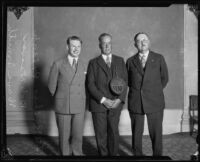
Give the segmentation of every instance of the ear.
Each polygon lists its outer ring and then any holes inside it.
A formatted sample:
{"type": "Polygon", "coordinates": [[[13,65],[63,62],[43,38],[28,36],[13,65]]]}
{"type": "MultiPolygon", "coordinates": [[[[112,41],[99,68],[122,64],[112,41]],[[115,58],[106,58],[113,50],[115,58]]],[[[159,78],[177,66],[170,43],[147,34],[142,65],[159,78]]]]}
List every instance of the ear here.
{"type": "Polygon", "coordinates": [[[68,44],[66,44],[66,45],[66,49],[68,52],[69,48],[68,44]]]}
{"type": "Polygon", "coordinates": [[[102,48],[100,42],[99,45],[100,50],[102,48]]]}
{"type": "Polygon", "coordinates": [[[134,41],[134,45],[137,49],[137,45],[134,41]]]}
{"type": "Polygon", "coordinates": [[[151,45],[151,42],[149,40],[149,45],[148,45],[150,49],[151,45]]]}

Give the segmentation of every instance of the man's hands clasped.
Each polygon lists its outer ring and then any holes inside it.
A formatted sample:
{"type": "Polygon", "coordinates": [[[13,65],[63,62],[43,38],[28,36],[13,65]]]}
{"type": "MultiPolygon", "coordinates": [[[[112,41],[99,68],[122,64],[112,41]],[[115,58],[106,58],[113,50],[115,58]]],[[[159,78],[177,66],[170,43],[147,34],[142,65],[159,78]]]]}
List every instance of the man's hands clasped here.
{"type": "Polygon", "coordinates": [[[117,108],[121,102],[121,100],[119,99],[115,99],[113,100],[106,98],[104,102],[102,103],[104,104],[106,108],[111,109],[117,108]]]}

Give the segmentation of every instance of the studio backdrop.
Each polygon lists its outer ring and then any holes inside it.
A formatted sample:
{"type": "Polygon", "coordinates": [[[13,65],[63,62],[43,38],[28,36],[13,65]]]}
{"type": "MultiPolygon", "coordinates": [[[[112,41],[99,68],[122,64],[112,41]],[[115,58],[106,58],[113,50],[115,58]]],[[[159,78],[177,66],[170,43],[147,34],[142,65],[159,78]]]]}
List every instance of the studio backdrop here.
{"type": "MultiPolygon", "coordinates": [[[[8,12],[7,37],[7,64],[6,85],[7,101],[6,106],[8,118],[18,113],[18,117],[27,129],[23,132],[34,133],[34,132],[53,135],[57,135],[57,129],[55,119],[53,99],[50,94],[47,87],[48,77],[53,61],[66,55],[66,39],[70,36],[75,35],[80,37],[83,42],[80,56],[87,66],[89,60],[100,54],[98,38],[101,33],[108,33],[112,35],[113,40],[112,52],[117,55],[123,57],[125,61],[137,52],[134,46],[134,35],[139,32],[145,32],[149,35],[151,42],[151,50],[160,53],[164,56],[168,66],[169,76],[169,83],[164,90],[166,109],[170,111],[176,110],[180,110],[184,108],[184,5],[172,5],[168,7],[31,7],[23,13],[18,21],[13,13],[8,12]],[[28,123],[32,121],[32,125],[28,123]]],[[[127,101],[122,110],[119,127],[120,134],[129,135],[131,132],[129,115],[127,109],[127,101]]],[[[84,135],[94,135],[93,126],[90,113],[87,109],[85,116],[85,122],[84,135]]],[[[12,133],[15,128],[11,127],[12,123],[7,121],[7,132],[12,133]]]]}

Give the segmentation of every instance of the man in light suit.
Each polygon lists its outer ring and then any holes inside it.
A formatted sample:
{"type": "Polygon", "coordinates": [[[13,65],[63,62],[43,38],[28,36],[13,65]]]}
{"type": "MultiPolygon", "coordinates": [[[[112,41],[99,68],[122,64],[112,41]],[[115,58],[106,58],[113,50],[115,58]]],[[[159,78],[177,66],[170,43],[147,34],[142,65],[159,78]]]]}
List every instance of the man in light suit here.
{"type": "Polygon", "coordinates": [[[144,115],[146,114],[147,118],[148,126],[150,137],[152,142],[153,156],[162,156],[162,132],[163,112],[165,105],[163,90],[166,86],[168,82],[168,71],[166,63],[164,57],[160,54],[154,52],[149,49],[150,43],[149,36],[145,33],[139,33],[134,36],[135,46],[138,50],[138,53],[128,59],[126,64],[128,73],[128,84],[129,88],[128,99],[128,108],[131,120],[132,134],[132,145],[133,151],[136,156],[143,156],[142,147],[142,139],[144,128],[144,115]]]}
{"type": "Polygon", "coordinates": [[[111,44],[112,36],[106,33],[104,33],[99,36],[99,47],[101,51],[101,55],[89,61],[86,81],[89,95],[89,109],[92,113],[92,117],[98,150],[100,156],[116,156],[118,152],[119,138],[119,133],[118,128],[119,120],[123,104],[124,104],[127,90],[127,83],[126,84],[123,92],[119,95],[113,94],[110,88],[110,81],[116,74],[126,82],[127,82],[127,71],[123,58],[112,54],[112,48],[111,44]]]}
{"type": "Polygon", "coordinates": [[[51,93],[55,98],[55,106],[56,118],[59,134],[59,145],[63,156],[64,155],[83,155],[82,150],[82,140],[84,119],[85,105],[85,74],[86,68],[84,64],[79,57],[81,52],[81,48],[82,42],[80,38],[76,36],[72,36],[67,39],[67,43],[66,47],[68,52],[66,56],[62,58],[55,61],[52,66],[50,72],[49,77],[49,81],[48,86],[51,93]]]}

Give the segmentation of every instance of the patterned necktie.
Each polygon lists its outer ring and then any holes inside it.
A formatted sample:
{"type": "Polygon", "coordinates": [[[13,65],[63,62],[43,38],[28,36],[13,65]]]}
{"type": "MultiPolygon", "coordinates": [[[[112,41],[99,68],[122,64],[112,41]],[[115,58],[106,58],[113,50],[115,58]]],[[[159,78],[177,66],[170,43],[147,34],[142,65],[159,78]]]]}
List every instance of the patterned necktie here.
{"type": "Polygon", "coordinates": [[[106,63],[109,68],[111,67],[111,63],[110,58],[108,55],[106,58],[106,63]]]}
{"type": "Polygon", "coordinates": [[[144,68],[146,63],[145,56],[146,55],[142,55],[140,58],[141,63],[143,68],[144,68]]]}
{"type": "Polygon", "coordinates": [[[74,58],[73,60],[72,67],[75,71],[76,69],[76,59],[74,58]]]}

